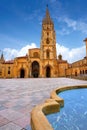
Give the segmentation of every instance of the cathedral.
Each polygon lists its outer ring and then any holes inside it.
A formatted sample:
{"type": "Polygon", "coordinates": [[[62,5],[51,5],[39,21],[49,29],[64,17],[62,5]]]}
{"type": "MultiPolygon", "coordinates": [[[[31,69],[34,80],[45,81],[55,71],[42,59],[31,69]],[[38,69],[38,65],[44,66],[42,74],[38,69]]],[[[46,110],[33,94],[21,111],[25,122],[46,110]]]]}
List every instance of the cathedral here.
{"type": "Polygon", "coordinates": [[[15,60],[5,61],[3,54],[1,54],[0,61],[0,78],[44,78],[48,77],[52,78],[59,77],[65,77],[80,76],[87,75],[87,39],[84,40],[86,44],[86,57],[78,61],[71,64],[70,64],[65,60],[62,59],[62,55],[57,56],[56,47],[56,35],[54,27],[54,24],[50,16],[49,11],[47,6],[45,16],[42,21],[42,30],[41,37],[40,48],[37,48],[29,49],[27,54],[26,56],[18,57],[17,57],[13,59],[15,60]]]}

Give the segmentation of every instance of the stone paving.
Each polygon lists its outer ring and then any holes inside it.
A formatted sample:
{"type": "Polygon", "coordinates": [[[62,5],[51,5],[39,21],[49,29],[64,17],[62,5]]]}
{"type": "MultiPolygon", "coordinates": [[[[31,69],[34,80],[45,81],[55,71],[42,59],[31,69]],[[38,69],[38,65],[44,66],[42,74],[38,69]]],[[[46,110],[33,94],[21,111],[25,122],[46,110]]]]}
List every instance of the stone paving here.
{"type": "Polygon", "coordinates": [[[31,130],[30,125],[30,113],[33,107],[34,107],[38,104],[43,103],[45,100],[46,99],[50,97],[50,92],[54,89],[60,86],[73,85],[78,85],[87,84],[87,81],[76,80],[72,79],[64,78],[37,78],[35,79],[0,79],[0,130],[31,130]]]}

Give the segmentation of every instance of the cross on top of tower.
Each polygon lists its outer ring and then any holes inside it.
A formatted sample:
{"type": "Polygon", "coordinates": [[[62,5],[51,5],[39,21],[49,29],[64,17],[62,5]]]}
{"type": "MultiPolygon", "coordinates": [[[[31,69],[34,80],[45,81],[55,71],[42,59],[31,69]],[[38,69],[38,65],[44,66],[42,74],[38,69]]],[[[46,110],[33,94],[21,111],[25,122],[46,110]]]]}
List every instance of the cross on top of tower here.
{"type": "Polygon", "coordinates": [[[47,3],[47,7],[48,9],[48,5],[47,3]]]}

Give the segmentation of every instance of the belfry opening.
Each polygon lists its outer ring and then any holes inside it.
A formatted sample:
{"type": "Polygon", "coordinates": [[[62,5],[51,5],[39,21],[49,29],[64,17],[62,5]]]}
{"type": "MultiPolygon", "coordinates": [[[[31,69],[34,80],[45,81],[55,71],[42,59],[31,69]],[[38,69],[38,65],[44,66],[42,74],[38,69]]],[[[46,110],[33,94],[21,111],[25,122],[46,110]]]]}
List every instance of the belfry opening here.
{"type": "Polygon", "coordinates": [[[25,71],[26,70],[22,69],[20,71],[20,78],[24,78],[25,76],[25,71]]]}
{"type": "Polygon", "coordinates": [[[37,78],[39,77],[39,70],[40,66],[39,68],[39,63],[36,61],[35,60],[32,64],[32,77],[37,78]]]}

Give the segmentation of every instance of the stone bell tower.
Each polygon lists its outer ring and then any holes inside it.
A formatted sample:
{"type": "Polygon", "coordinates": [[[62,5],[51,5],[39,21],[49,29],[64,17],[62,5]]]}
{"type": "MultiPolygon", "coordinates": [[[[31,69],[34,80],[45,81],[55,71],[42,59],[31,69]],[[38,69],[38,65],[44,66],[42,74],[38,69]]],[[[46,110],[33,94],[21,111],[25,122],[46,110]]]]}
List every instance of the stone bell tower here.
{"type": "Polygon", "coordinates": [[[56,46],[56,36],[54,28],[54,24],[51,18],[49,12],[48,7],[47,5],[45,17],[43,18],[42,23],[42,34],[41,38],[40,51],[40,58],[42,62],[41,61],[42,65],[42,73],[43,77],[56,77],[55,74],[56,72],[57,74],[56,69],[55,65],[56,67],[57,65],[57,61],[56,46]]]}
{"type": "Polygon", "coordinates": [[[56,37],[54,28],[54,24],[51,18],[49,12],[48,7],[48,5],[46,9],[46,13],[45,17],[42,22],[42,30],[41,45],[41,59],[50,59],[48,60],[53,59],[57,59],[56,52],[56,37]]]}

